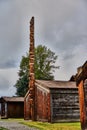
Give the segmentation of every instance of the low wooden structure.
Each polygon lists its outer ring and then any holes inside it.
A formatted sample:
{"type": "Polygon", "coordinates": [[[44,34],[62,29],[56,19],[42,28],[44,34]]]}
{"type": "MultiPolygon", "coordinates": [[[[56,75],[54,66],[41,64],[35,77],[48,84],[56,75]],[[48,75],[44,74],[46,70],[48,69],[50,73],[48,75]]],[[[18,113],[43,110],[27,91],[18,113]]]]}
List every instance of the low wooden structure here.
{"type": "MultiPolygon", "coordinates": [[[[39,80],[35,80],[35,114],[33,118],[38,121],[55,122],[67,122],[80,121],[79,103],[78,89],[75,82],[65,81],[51,81],[39,80]]],[[[30,108],[30,104],[27,99],[29,98],[26,98],[25,115],[24,114],[25,119],[31,119],[31,112],[29,108],[30,108]]]]}
{"type": "Polygon", "coordinates": [[[24,116],[24,98],[22,97],[2,97],[0,98],[1,108],[1,118],[23,118],[24,116]]]}
{"type": "Polygon", "coordinates": [[[76,81],[79,91],[79,96],[80,110],[80,117],[82,130],[83,130],[87,129],[87,61],[86,61],[83,66],[82,66],[79,68],[80,72],[79,70],[76,77],[76,81]]]}

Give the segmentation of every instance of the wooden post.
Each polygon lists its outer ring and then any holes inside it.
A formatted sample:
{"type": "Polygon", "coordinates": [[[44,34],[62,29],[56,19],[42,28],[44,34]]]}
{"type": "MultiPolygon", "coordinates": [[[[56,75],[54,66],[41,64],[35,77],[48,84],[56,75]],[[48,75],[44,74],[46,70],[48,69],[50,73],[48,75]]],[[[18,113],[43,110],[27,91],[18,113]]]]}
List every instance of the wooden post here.
{"type": "Polygon", "coordinates": [[[81,80],[79,84],[78,83],[79,96],[80,110],[80,116],[81,126],[82,130],[86,129],[85,128],[84,129],[86,121],[85,114],[86,114],[85,111],[85,105],[84,92],[84,86],[83,79],[82,82],[81,80]]]}

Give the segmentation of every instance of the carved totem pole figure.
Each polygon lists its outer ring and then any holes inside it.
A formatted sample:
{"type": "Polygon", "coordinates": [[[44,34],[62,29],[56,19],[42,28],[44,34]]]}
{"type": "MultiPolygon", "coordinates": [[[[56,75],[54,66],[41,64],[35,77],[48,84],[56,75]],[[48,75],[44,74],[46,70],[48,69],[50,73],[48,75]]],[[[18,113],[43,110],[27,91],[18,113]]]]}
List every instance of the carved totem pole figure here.
{"type": "Polygon", "coordinates": [[[30,116],[31,120],[36,120],[34,119],[35,115],[34,117],[35,113],[35,82],[34,67],[34,18],[33,16],[30,22],[30,43],[29,58],[29,95],[30,109],[30,116]]]}
{"type": "Polygon", "coordinates": [[[30,42],[29,57],[29,86],[27,87],[29,87],[28,91],[25,96],[24,101],[24,119],[31,120],[33,120],[34,122],[35,118],[35,83],[34,68],[34,17],[32,17],[30,23],[30,28],[29,26],[30,30],[30,42]]]}

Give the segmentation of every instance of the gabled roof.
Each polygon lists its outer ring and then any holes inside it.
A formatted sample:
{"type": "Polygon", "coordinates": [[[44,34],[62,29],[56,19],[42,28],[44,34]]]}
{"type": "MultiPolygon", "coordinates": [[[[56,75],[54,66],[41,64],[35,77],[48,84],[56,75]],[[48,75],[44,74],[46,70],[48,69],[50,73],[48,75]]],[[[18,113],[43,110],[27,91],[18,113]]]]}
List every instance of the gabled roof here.
{"type": "Polygon", "coordinates": [[[74,75],[71,76],[69,81],[76,81],[76,77],[77,75],[78,74],[74,75]]]}
{"type": "Polygon", "coordinates": [[[76,81],[78,86],[78,84],[79,84],[81,80],[83,80],[87,79],[87,61],[86,61],[81,68],[81,72],[77,74],[76,81]]]}
{"type": "Polygon", "coordinates": [[[24,102],[24,97],[1,97],[0,100],[1,102],[3,100],[7,102],[24,102]]]}
{"type": "Polygon", "coordinates": [[[50,81],[46,80],[35,80],[35,84],[36,82],[37,86],[40,85],[43,87],[51,89],[49,88],[76,88],[76,82],[68,81],[52,81],[48,80],[50,81]]]}

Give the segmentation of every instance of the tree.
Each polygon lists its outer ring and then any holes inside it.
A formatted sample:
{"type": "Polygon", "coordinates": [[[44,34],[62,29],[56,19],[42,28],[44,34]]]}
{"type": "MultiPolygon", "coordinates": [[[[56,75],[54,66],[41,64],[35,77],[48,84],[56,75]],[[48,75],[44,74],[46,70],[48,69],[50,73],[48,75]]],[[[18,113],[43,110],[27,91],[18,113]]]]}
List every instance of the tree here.
{"type": "MultiPolygon", "coordinates": [[[[54,77],[53,73],[56,68],[58,68],[58,66],[55,66],[55,63],[57,59],[57,57],[54,52],[53,52],[45,46],[39,45],[35,48],[35,79],[46,80],[53,80],[54,78],[54,77]]],[[[29,72],[29,55],[30,54],[26,53],[26,56],[22,56],[22,59],[20,63],[20,69],[18,73],[19,77],[19,78],[16,83],[15,86],[17,89],[16,95],[17,94],[19,96],[24,96],[26,93],[28,89],[29,75],[28,76],[29,72]]]]}
{"type": "Polygon", "coordinates": [[[28,89],[29,75],[28,76],[29,72],[28,74],[29,70],[29,66],[28,68],[29,64],[29,59],[28,55],[29,56],[27,52],[26,55],[26,56],[22,56],[22,59],[20,63],[20,69],[18,73],[19,78],[16,82],[15,86],[17,89],[16,94],[19,96],[25,96],[26,93],[28,89]]]}

